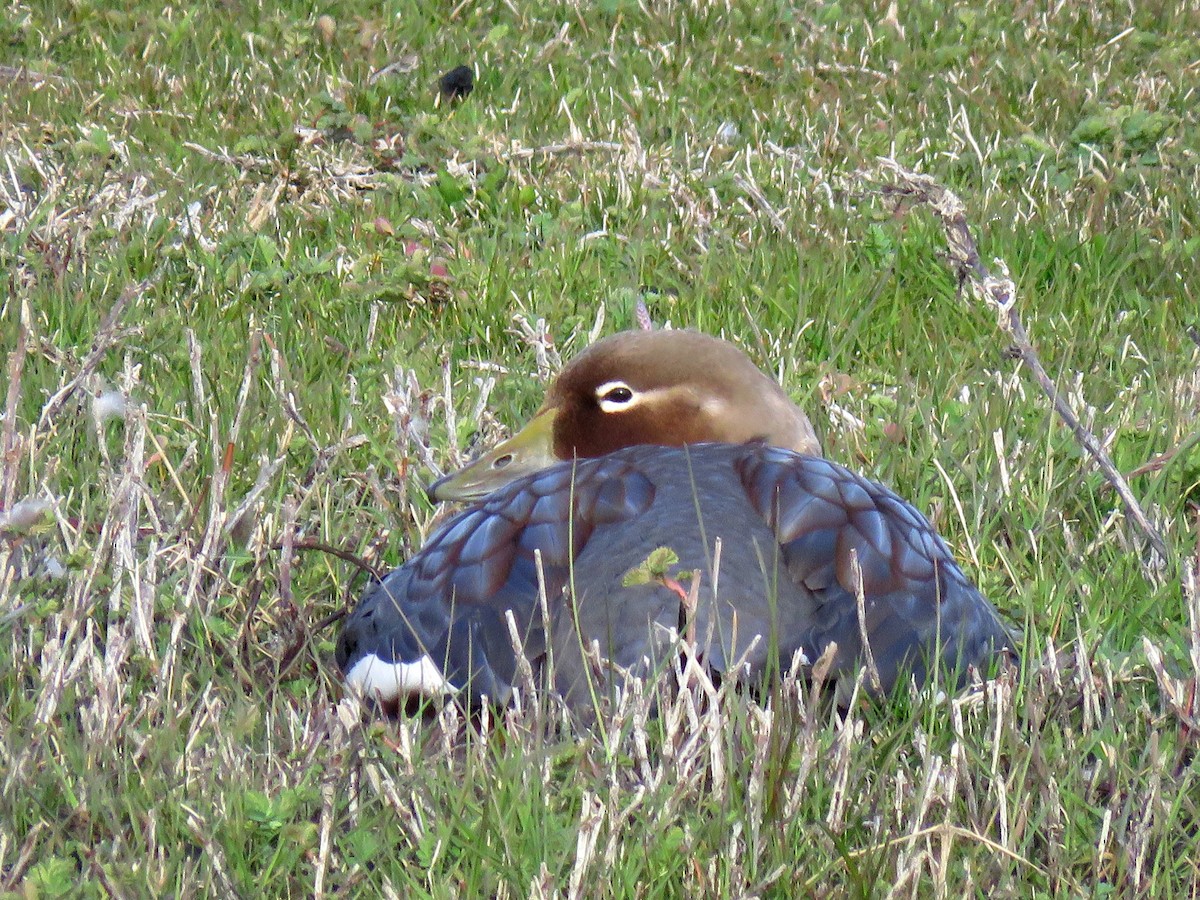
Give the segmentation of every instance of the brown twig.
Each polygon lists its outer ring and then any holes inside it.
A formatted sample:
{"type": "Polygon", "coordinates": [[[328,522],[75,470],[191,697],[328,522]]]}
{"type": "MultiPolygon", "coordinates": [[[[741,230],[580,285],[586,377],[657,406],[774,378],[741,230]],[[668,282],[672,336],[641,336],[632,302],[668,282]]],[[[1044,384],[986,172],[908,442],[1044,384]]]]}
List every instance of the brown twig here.
{"type": "Polygon", "coordinates": [[[993,274],[981,261],[975,241],[970,232],[964,205],[956,195],[931,177],[909,171],[891,159],[881,159],[881,168],[894,176],[897,183],[883,187],[885,195],[900,197],[928,206],[941,222],[953,267],[960,282],[968,284],[977,296],[996,312],[998,326],[1015,344],[1021,359],[1051,402],[1057,414],[1072,432],[1078,442],[1094,460],[1120,497],[1128,515],[1147,540],[1156,556],[1165,564],[1169,557],[1165,542],[1145,513],[1125,480],[1093,434],[1081,423],[1048,374],[1030,340],[1016,308],[1016,286],[1001,261],[999,275],[993,274]]]}
{"type": "MultiPolygon", "coordinates": [[[[315,539],[305,539],[292,542],[292,550],[313,550],[323,552],[341,559],[354,565],[376,578],[380,578],[386,573],[359,556],[349,551],[315,539]]],[[[276,543],[271,545],[272,550],[283,550],[283,543],[276,543]]]]}
{"type": "Polygon", "coordinates": [[[311,631],[315,634],[319,633],[346,617],[348,613],[348,609],[343,608],[325,617],[314,624],[311,631]]]}
{"type": "Polygon", "coordinates": [[[1200,430],[1196,430],[1173,447],[1154,457],[1130,471],[1126,477],[1130,480],[1148,474],[1160,471],[1168,465],[1181,452],[1189,450],[1200,441],[1200,430]]]}
{"type": "MultiPolygon", "coordinates": [[[[361,571],[366,572],[376,579],[381,579],[386,572],[375,566],[356,554],[346,550],[315,539],[304,539],[291,542],[291,551],[312,550],[327,553],[354,565],[361,571]]],[[[349,610],[343,608],[314,623],[311,630],[315,635],[344,618],[349,610]]],[[[272,550],[283,550],[285,545],[281,542],[270,545],[272,550]]]]}
{"type": "Polygon", "coordinates": [[[696,646],[696,625],[695,620],[698,603],[699,570],[692,570],[688,588],[684,588],[681,582],[671,576],[664,574],[658,578],[659,583],[674,593],[679,599],[678,622],[677,629],[681,638],[694,650],[696,646]]]}

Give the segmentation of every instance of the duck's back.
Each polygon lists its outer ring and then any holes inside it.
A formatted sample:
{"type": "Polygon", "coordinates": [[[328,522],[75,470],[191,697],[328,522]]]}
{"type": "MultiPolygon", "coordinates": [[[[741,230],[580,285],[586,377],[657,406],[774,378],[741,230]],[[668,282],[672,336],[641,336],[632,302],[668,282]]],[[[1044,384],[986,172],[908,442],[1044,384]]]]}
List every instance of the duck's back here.
{"type": "Polygon", "coordinates": [[[571,703],[587,700],[594,688],[585,682],[596,666],[583,657],[594,642],[601,656],[622,668],[637,671],[662,665],[674,650],[671,634],[694,630],[696,650],[702,662],[720,674],[741,663],[747,675],[756,676],[777,659],[787,669],[795,652],[808,654],[818,599],[789,578],[773,528],[755,509],[735,467],[739,461],[760,456],[764,448],[723,445],[695,445],[679,449],[636,447],[612,455],[628,455],[653,488],[654,500],[634,518],[596,530],[574,560],[573,575],[553,622],[554,682],[571,703]],[[625,587],[626,573],[641,567],[658,547],[669,548],[677,559],[667,574],[673,586],[653,579],[625,587]],[[697,605],[690,629],[684,596],[692,590],[693,573],[698,573],[697,605]]]}
{"type": "Polygon", "coordinates": [[[505,702],[515,678],[514,633],[537,669],[551,647],[556,685],[573,704],[588,696],[582,682],[596,667],[585,658],[590,646],[625,669],[662,661],[669,632],[683,624],[680,589],[687,590],[692,570],[699,570],[699,603],[694,620],[697,652],[718,673],[741,661],[755,678],[774,660],[787,669],[796,653],[813,662],[836,640],[835,676],[851,675],[863,659],[861,635],[865,632],[885,691],[910,674],[923,681],[933,659],[960,675],[967,665],[982,665],[1011,638],[993,608],[972,586],[924,517],[890,491],[827,461],[759,445],[712,444],[673,448],[638,445],[595,459],[560,464],[515,482],[450,521],[417,555],[366,594],[344,629],[337,654],[345,672],[368,690],[437,693],[448,689],[505,702]],[[658,547],[669,547],[677,556],[675,589],[656,582],[626,587],[623,579],[658,547]],[[549,605],[540,610],[537,555],[549,605]]]}

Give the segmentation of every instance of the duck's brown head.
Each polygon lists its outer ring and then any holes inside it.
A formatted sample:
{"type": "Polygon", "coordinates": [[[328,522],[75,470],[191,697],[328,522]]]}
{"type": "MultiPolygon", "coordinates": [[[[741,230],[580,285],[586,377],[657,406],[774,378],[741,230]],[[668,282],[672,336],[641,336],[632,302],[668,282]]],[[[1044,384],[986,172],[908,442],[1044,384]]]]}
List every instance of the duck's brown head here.
{"type": "Polygon", "coordinates": [[[600,340],[572,359],[552,384],[540,409],[522,431],[459,471],[446,475],[428,489],[435,500],[467,500],[479,498],[515,479],[565,459],[600,456],[628,446],[647,444],[674,446],[704,442],[740,443],[757,440],[812,456],[822,451],[810,421],[775,381],[761,372],[740,349],[729,343],[694,331],[628,331],[600,340]]]}

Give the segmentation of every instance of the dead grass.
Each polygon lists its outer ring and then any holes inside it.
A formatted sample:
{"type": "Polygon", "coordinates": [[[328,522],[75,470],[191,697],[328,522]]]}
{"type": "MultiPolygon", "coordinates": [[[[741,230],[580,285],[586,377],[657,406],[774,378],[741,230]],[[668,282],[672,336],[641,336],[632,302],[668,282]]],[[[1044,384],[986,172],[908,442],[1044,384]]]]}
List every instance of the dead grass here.
{"type": "Polygon", "coordinates": [[[702,5],[421,9],[333,3],[324,24],[285,3],[209,12],[18,3],[0,33],[9,49],[0,117],[0,365],[0,887],[18,895],[710,896],[1197,896],[1197,771],[1196,413],[1197,143],[1194,3],[1163,10],[986,4],[977,10],[702,5]],[[758,698],[686,673],[632,693],[592,731],[572,725],[552,698],[538,696],[469,724],[455,708],[380,723],[345,701],[330,657],[337,617],[363,586],[359,563],[382,571],[418,548],[438,519],[419,486],[531,412],[546,377],[594,335],[632,325],[638,297],[662,320],[724,334],[742,344],[813,413],[835,458],[887,482],[928,512],[974,577],[1028,635],[1021,670],[961,694],[855,702],[841,718],[792,678],[758,698]],[[1127,510],[1015,362],[991,315],[962,301],[937,222],[915,212],[899,217],[858,174],[882,155],[929,174],[961,196],[982,260],[1004,259],[1029,337],[1053,387],[1121,473],[1164,547],[1155,566],[1127,510]],[[435,79],[471,48],[477,92],[455,107],[436,101],[435,79]]]}

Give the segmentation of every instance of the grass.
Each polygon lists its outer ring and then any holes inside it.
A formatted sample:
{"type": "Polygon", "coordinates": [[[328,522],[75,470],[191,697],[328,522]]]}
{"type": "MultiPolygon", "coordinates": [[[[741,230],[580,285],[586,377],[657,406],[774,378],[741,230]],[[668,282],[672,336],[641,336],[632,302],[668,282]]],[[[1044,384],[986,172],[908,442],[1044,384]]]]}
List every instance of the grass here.
{"type": "Polygon", "coordinates": [[[0,887],[22,897],[377,893],[400,896],[1195,896],[1200,890],[1195,631],[1178,584],[1195,551],[1200,386],[1195,285],[1200,284],[1199,11],[1194,4],[906,4],[890,15],[883,4],[562,4],[268,3],[184,7],[18,1],[0,22],[0,361],[5,367],[0,447],[0,887]],[[466,730],[451,708],[432,721],[371,722],[340,701],[330,621],[363,587],[355,566],[317,547],[340,547],[384,569],[414,553],[438,518],[419,486],[534,410],[550,362],[581,347],[602,310],[604,332],[629,326],[640,295],[656,317],[738,341],[812,413],[833,458],[884,481],[929,513],[981,587],[1028,635],[1022,673],[943,704],[913,697],[857,706],[839,722],[790,682],[761,703],[731,694],[702,702],[686,691],[660,720],[629,709],[598,738],[563,730],[551,700],[466,730]],[[965,199],[984,258],[1008,262],[1034,343],[1065,394],[1125,473],[1179,448],[1132,483],[1173,553],[1156,569],[1113,494],[1012,358],[991,314],[962,295],[946,265],[940,228],[925,212],[893,210],[869,176],[881,154],[936,176],[965,199]],[[461,103],[439,102],[436,78],[464,61],[477,69],[476,90],[461,103]]]}

